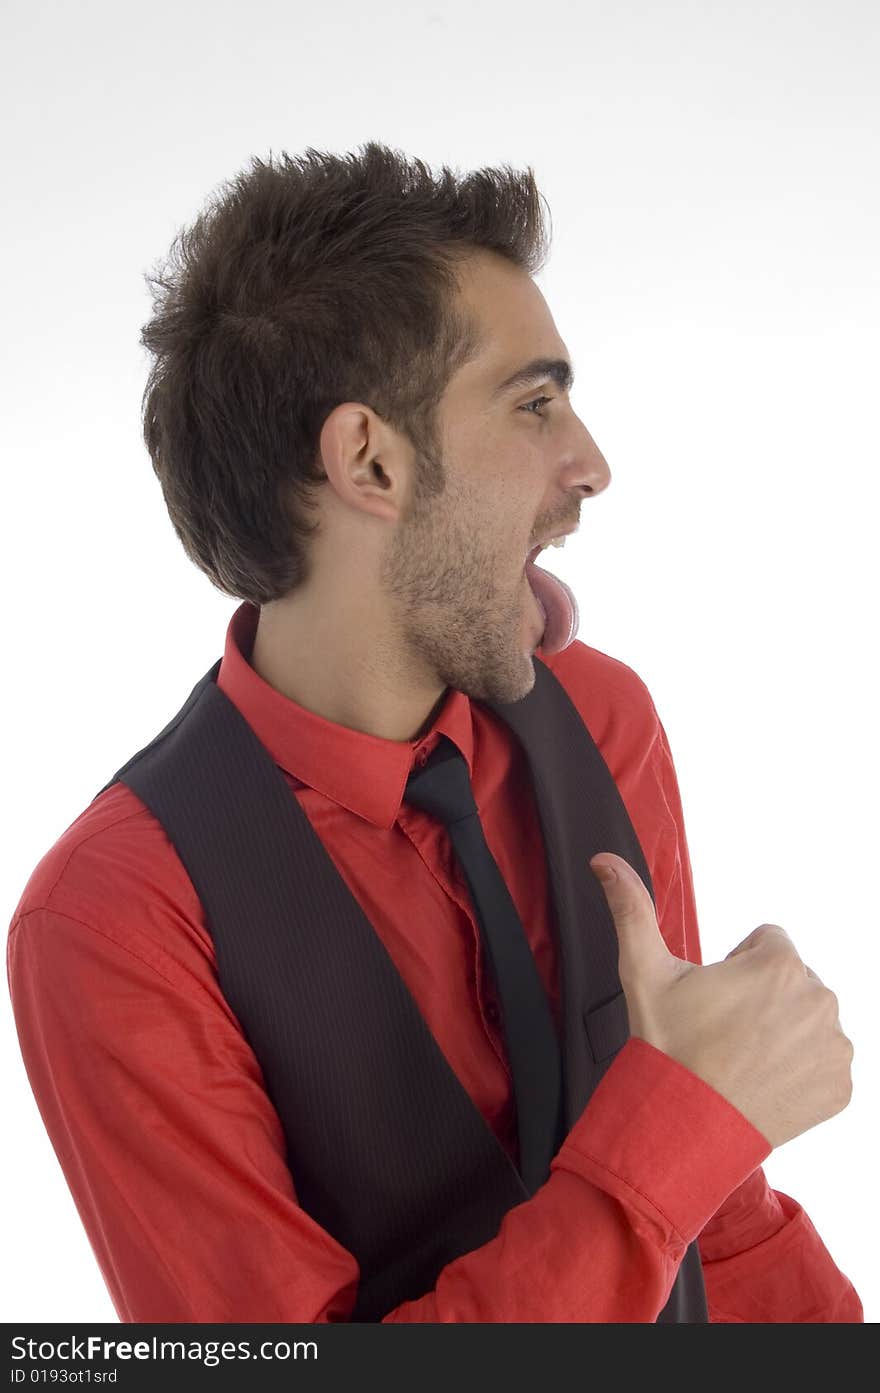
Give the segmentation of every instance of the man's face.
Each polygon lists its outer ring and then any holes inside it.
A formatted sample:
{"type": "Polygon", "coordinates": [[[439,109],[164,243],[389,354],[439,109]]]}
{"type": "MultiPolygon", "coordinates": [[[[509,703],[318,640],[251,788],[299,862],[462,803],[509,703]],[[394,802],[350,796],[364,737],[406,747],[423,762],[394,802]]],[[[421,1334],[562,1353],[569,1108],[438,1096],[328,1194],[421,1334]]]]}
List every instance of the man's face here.
{"type": "Polygon", "coordinates": [[[442,687],[453,687],[476,699],[513,702],[527,695],[535,681],[532,655],[541,638],[543,620],[523,570],[526,555],[536,544],[577,525],[584,496],[604,490],[611,478],[606,461],[570,405],[567,393],[547,374],[532,384],[499,391],[499,386],[517,370],[535,358],[570,360],[543,297],[531,277],[493,254],[479,254],[461,274],[462,298],[487,335],[483,354],[454,375],[440,405],[438,432],[447,484],[441,495],[423,498],[414,490],[411,515],[397,524],[383,563],[381,580],[404,652],[436,677],[442,687]]]}

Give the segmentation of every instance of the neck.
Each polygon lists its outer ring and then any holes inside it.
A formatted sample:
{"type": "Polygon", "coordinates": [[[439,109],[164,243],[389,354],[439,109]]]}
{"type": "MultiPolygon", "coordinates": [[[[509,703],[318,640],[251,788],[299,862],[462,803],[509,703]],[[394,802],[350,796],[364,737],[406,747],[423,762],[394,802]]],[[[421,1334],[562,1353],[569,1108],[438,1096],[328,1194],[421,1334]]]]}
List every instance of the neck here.
{"type": "Polygon", "coordinates": [[[387,625],[376,631],[374,606],[365,600],[342,608],[320,614],[299,595],[262,607],[249,663],[259,676],[282,695],[331,722],[378,738],[399,741],[416,741],[429,729],[449,690],[425,674],[417,675],[404,658],[387,625]]]}

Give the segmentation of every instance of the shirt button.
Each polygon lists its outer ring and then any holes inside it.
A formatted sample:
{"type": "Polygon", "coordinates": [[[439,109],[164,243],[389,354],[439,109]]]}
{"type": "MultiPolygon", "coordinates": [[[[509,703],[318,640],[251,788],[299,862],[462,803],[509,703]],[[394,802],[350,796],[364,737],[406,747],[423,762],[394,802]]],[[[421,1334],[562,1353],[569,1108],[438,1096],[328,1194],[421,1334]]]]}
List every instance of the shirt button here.
{"type": "Polygon", "coordinates": [[[488,1020],[494,1024],[498,1023],[500,1019],[500,1011],[497,1005],[494,1001],[489,1001],[485,1007],[485,1013],[488,1020]]]}
{"type": "Polygon", "coordinates": [[[428,761],[429,757],[428,752],[424,749],[418,750],[417,759],[417,763],[420,767],[424,767],[428,761]]]}

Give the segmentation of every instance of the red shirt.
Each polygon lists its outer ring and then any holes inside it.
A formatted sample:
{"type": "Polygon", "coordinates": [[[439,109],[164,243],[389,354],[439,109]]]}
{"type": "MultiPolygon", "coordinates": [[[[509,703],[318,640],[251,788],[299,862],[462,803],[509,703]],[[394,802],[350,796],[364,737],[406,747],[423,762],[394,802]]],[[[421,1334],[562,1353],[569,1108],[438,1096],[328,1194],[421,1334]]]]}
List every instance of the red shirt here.
{"type": "MultiPolygon", "coordinates": [[[[278,1116],[264,1088],[260,1067],[219,987],[213,944],[195,891],[158,820],[119,782],[91,802],[35,867],[14,913],[6,949],[9,985],[23,1057],[34,1095],[121,1322],[323,1322],[349,1319],[359,1277],[356,1259],[298,1205],[278,1116]]],[[[665,1304],[686,1246],[698,1235],[712,1322],[861,1322],[862,1303],[795,1199],[770,1189],[760,1164],[772,1147],[725,1097],[684,1066],[639,1038],[627,1040],[553,1160],[549,1179],[532,1198],[508,1210],[494,1239],[443,1268],[432,1291],[389,1312],[387,1322],[652,1322],[665,1304]]],[[[392,741],[348,729],[307,710],[269,686],[248,664],[259,610],[245,601],[231,617],[218,682],[266,747],[388,951],[454,1071],[514,1161],[517,1155],[512,1081],[470,897],[442,824],[401,801],[413,763],[429,755],[443,732],[466,758],[487,840],[515,901],[559,1025],[559,991],[543,839],[524,754],[507,726],[486,708],[451,689],[428,733],[417,741],[392,741]]],[[[576,640],[547,662],[579,710],[618,785],[651,871],[661,932],[672,953],[701,962],[695,902],[678,786],[666,735],[646,685],[630,667],[576,640]]]]}

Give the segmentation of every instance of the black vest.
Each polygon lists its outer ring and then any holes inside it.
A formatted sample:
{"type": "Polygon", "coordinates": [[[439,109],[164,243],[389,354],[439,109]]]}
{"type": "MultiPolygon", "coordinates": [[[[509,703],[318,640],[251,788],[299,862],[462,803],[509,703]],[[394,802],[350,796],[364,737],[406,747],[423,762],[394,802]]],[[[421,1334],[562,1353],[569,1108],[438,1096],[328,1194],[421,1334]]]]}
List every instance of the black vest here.
{"type": "MultiPolygon", "coordinates": [[[[166,830],[202,904],[216,952],[219,983],[254,1052],[286,1137],[288,1163],[300,1205],[358,1260],[361,1275],[351,1321],[378,1322],[397,1305],[431,1291],[443,1266],[494,1238],[507,1211],[530,1197],[520,1174],[445,1058],[383,943],[338,871],[274,761],[237,709],[216,684],[219,658],[165,728],[100,790],[122,781],[142,800],[166,830]]],[[[611,849],[634,866],[654,898],[650,874],[632,823],[606,764],[575,706],[548,666],[536,657],[534,689],[516,704],[486,703],[519,740],[527,756],[538,809],[555,912],[562,998],[564,1123],[566,1136],[630,1031],[619,975],[617,935],[604,894],[587,863],[594,854],[611,849]]],[[[688,1246],[659,1322],[707,1322],[709,1317],[697,1241],[688,1246]]]]}

